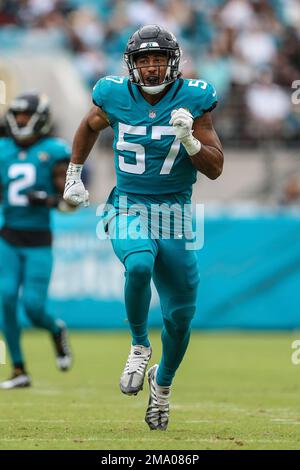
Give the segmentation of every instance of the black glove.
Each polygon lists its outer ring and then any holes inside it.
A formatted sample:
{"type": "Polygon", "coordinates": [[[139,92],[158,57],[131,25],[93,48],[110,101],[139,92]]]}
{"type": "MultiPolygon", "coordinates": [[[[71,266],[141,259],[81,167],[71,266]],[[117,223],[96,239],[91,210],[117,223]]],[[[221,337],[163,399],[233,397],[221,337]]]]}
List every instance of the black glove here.
{"type": "Polygon", "coordinates": [[[45,206],[51,208],[56,208],[59,202],[59,197],[54,195],[55,196],[50,196],[44,191],[39,191],[35,190],[37,191],[31,191],[27,193],[28,200],[30,205],[35,206],[45,206]]]}

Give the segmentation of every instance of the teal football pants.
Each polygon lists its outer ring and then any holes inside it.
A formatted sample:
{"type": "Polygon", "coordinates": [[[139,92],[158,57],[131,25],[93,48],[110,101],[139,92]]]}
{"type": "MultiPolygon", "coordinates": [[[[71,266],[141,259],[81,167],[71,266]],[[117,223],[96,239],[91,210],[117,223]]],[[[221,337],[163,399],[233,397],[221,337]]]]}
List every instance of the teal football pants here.
{"type": "MultiPolygon", "coordinates": [[[[135,240],[128,238],[123,234],[122,238],[111,239],[113,247],[116,254],[125,267],[125,306],[133,340],[132,344],[141,344],[145,346],[149,346],[147,326],[148,314],[151,296],[150,281],[153,280],[159,295],[163,319],[162,340],[162,356],[157,375],[157,383],[162,386],[170,385],[183,358],[189,342],[192,319],[195,313],[197,292],[199,280],[199,273],[196,253],[185,248],[186,239],[139,239],[135,240]]],[[[118,223],[122,233],[122,215],[117,217],[110,223],[114,226],[118,223]]],[[[130,215],[127,219],[127,225],[130,225],[130,215]]],[[[110,232],[114,233],[114,228],[110,226],[110,232]]]]}
{"type": "Polygon", "coordinates": [[[45,307],[47,298],[47,294],[52,268],[52,252],[50,247],[19,247],[11,245],[0,237],[0,299],[3,318],[3,330],[13,364],[24,364],[24,360],[21,348],[20,340],[21,332],[20,325],[17,316],[17,306],[20,295],[27,316],[34,326],[45,329],[55,334],[59,333],[59,328],[52,316],[46,313],[45,307]]]}

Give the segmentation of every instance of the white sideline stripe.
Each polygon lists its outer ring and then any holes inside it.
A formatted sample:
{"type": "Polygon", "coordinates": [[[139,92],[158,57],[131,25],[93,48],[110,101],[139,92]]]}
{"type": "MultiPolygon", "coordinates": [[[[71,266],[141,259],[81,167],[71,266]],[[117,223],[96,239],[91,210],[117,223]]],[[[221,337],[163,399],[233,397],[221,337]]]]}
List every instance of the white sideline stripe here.
{"type": "MultiPolygon", "coordinates": [[[[29,438],[26,437],[22,438],[6,438],[0,439],[0,442],[24,442],[28,441],[37,442],[72,442],[76,443],[93,442],[100,442],[104,441],[111,442],[132,442],[132,438],[83,438],[77,437],[64,439],[56,438],[29,438]]],[[[208,439],[203,438],[195,439],[184,439],[184,442],[193,442],[197,443],[201,442],[206,443],[221,443],[219,442],[235,444],[235,440],[242,441],[244,445],[255,443],[265,444],[284,443],[290,443],[294,441],[280,439],[276,440],[266,439],[267,440],[259,439],[250,439],[244,440],[236,437],[234,440],[230,439],[208,439]]],[[[137,442],[162,442],[163,439],[146,437],[147,438],[136,438],[137,442]]],[[[179,443],[182,442],[177,437],[171,438],[164,439],[164,442],[168,442],[175,441],[179,443]]]]}
{"type": "MultiPolygon", "coordinates": [[[[140,423],[144,423],[144,420],[134,420],[104,419],[97,419],[93,420],[88,420],[89,424],[96,423],[103,424],[118,423],[120,424],[125,423],[136,424],[140,423]]],[[[45,419],[24,419],[20,418],[21,423],[63,423],[61,424],[67,423],[69,424],[74,422],[74,418],[57,420],[45,419]]],[[[206,420],[185,420],[183,424],[198,424],[217,423],[228,424],[232,424],[236,421],[224,420],[219,420],[213,419],[209,420],[205,419],[206,420]]],[[[12,422],[12,419],[5,418],[7,419],[0,419],[0,423],[7,423],[12,422]]],[[[18,421],[14,418],[13,421],[15,425],[18,421]]],[[[79,418],[76,422],[81,421],[79,418]]]]}
{"type": "MultiPolygon", "coordinates": [[[[43,402],[37,402],[31,401],[29,402],[8,402],[10,403],[4,402],[0,402],[0,406],[4,406],[6,408],[8,404],[15,407],[18,406],[22,407],[26,406],[27,407],[31,407],[34,405],[40,404],[43,402]]],[[[75,403],[71,403],[66,406],[71,407],[78,407],[91,408],[95,409],[95,403],[93,404],[75,403]]],[[[104,406],[107,407],[112,407],[116,408],[117,403],[121,403],[120,402],[116,400],[114,403],[109,403],[104,406]]],[[[55,403],[47,402],[47,408],[51,406],[53,407],[57,407],[57,403],[55,403]]],[[[8,392],[6,391],[3,392],[11,393],[11,391],[8,392]]],[[[2,389],[0,395],[1,397],[2,391],[2,389]]]]}
{"type": "Polygon", "coordinates": [[[276,424],[293,425],[300,425],[300,421],[291,421],[287,419],[272,419],[270,420],[276,424]]]}
{"type": "MultiPolygon", "coordinates": [[[[210,408],[218,411],[243,413],[244,417],[253,416],[270,421],[274,424],[283,424],[300,425],[300,421],[293,420],[295,412],[293,410],[286,408],[271,408],[265,409],[263,413],[250,409],[246,410],[232,405],[214,404],[210,402],[206,402],[204,403],[197,403],[193,404],[189,403],[184,405],[178,404],[171,404],[171,409],[181,411],[194,410],[195,408],[204,409],[210,408]],[[275,418],[279,414],[287,415],[283,418],[275,418]]],[[[183,424],[203,423],[203,424],[211,422],[233,424],[235,421],[229,419],[225,420],[213,418],[205,418],[207,419],[193,420],[186,420],[183,424]]],[[[70,408],[91,408],[95,409],[95,403],[71,403],[67,406],[70,408]]],[[[9,405],[13,407],[32,407],[33,401],[22,402],[9,402],[9,405]]],[[[115,408],[121,406],[120,402],[117,398],[113,403],[109,403],[105,404],[106,409],[112,407],[115,408]]],[[[130,403],[130,407],[137,409],[144,409],[145,407],[144,403],[140,402],[130,403]]],[[[122,422],[135,423],[138,421],[100,420],[97,422],[122,422]]],[[[57,407],[56,403],[47,402],[47,407],[57,407]]],[[[0,402],[0,406],[8,407],[6,402],[0,402]]],[[[7,421],[0,419],[0,422],[10,422],[11,420],[7,419],[7,421]]],[[[49,422],[46,419],[45,422],[49,422]]]]}
{"type": "MultiPolygon", "coordinates": [[[[63,423],[69,422],[65,420],[60,420],[42,419],[23,419],[21,418],[19,419],[21,423],[59,423],[63,423]]],[[[0,419],[0,423],[5,423],[12,422],[12,419],[0,419]]],[[[14,417],[13,421],[15,425],[16,423],[16,419],[14,417]]]]}
{"type": "MultiPolygon", "coordinates": [[[[16,420],[16,418],[9,419],[7,418],[0,418],[0,423],[9,423],[13,421],[15,424],[19,421],[27,423],[54,423],[61,424],[74,422],[78,423],[79,419],[74,421],[74,418],[66,419],[55,420],[49,419],[22,419],[16,420]]],[[[217,419],[212,418],[210,419],[186,420],[180,424],[182,425],[189,424],[209,424],[213,423],[218,424],[233,424],[237,422],[233,420],[217,419]]],[[[89,423],[100,424],[120,423],[119,424],[125,423],[136,424],[140,423],[144,423],[144,420],[131,420],[109,419],[96,419],[92,420],[89,420],[89,423]]],[[[300,425],[300,421],[291,421],[284,419],[271,419],[270,421],[275,424],[296,425],[300,425]]]]}
{"type": "Polygon", "coordinates": [[[273,418],[272,421],[282,422],[286,422],[290,421],[288,422],[293,421],[297,421],[295,420],[291,420],[291,418],[284,417],[286,418],[273,418]]]}

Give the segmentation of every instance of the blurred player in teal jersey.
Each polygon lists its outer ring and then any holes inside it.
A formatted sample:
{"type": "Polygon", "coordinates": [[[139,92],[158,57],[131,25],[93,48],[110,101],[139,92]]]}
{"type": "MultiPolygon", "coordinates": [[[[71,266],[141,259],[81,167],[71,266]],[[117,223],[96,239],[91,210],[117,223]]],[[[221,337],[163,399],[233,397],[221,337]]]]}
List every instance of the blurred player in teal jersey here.
{"type": "Polygon", "coordinates": [[[0,388],[7,389],[31,386],[31,380],[26,368],[20,342],[21,331],[17,316],[17,306],[20,295],[27,316],[34,326],[45,329],[50,333],[54,344],[57,365],[60,370],[68,370],[71,365],[71,353],[68,345],[66,327],[62,321],[54,318],[46,312],[47,293],[52,267],[51,235],[50,224],[50,209],[56,208],[66,211],[73,210],[71,205],[65,202],[62,197],[65,180],[65,173],[69,162],[71,150],[68,144],[63,140],[49,136],[51,121],[49,101],[46,96],[32,93],[18,96],[10,105],[5,117],[9,137],[0,139],[0,183],[4,224],[0,231],[0,297],[4,335],[10,354],[13,366],[12,378],[0,384],[0,388]]]}
{"type": "Polygon", "coordinates": [[[181,51],[173,34],[156,25],[148,25],[135,32],[128,42],[124,57],[129,71],[129,77],[105,77],[98,81],[93,90],[93,107],[81,123],[75,136],[71,160],[68,170],[64,196],[65,200],[73,204],[88,205],[88,194],[81,180],[82,167],[101,130],[110,125],[114,131],[114,156],[117,183],[108,200],[116,210],[114,218],[108,218],[108,232],[113,236],[118,225],[119,237],[111,236],[114,251],[125,267],[125,305],[132,336],[131,350],[120,380],[121,392],[134,396],[142,389],[147,366],[152,352],[148,336],[147,323],[151,293],[150,282],[152,278],[160,297],[163,319],[161,362],[148,369],[149,400],[145,419],[150,428],[166,430],[169,418],[169,401],[172,381],[183,358],[189,342],[191,321],[194,316],[199,275],[195,251],[186,250],[186,236],[172,236],[168,239],[161,237],[131,237],[125,220],[142,218],[125,211],[121,203],[121,196],[126,196],[131,205],[141,204],[150,210],[154,205],[161,204],[185,206],[190,203],[192,188],[197,176],[197,170],[214,180],[222,173],[223,163],[222,147],[212,124],[211,113],[218,101],[214,87],[202,80],[183,79],[179,70],[181,51]]]}

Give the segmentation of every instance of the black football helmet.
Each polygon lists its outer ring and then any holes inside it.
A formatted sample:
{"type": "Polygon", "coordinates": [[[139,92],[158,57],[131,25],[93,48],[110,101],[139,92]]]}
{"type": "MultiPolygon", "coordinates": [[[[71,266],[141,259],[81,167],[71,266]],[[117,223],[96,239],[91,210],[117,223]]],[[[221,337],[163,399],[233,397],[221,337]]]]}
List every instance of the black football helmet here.
{"type": "Polygon", "coordinates": [[[48,97],[45,94],[29,93],[18,95],[11,103],[5,116],[5,122],[8,133],[18,142],[29,139],[33,137],[41,137],[48,134],[51,129],[51,117],[48,97]],[[19,113],[29,113],[31,116],[26,126],[18,126],[16,119],[16,115],[19,113]]]}
{"type": "Polygon", "coordinates": [[[142,27],[133,34],[128,41],[124,55],[124,59],[128,67],[130,80],[137,85],[142,87],[143,90],[151,94],[155,94],[160,92],[169,84],[176,80],[181,74],[179,71],[179,65],[181,53],[176,37],[173,34],[162,27],[157,25],[147,25],[142,27]],[[168,61],[167,70],[163,81],[161,84],[154,86],[150,86],[144,83],[136,66],[135,61],[138,54],[144,53],[148,51],[157,51],[165,53],[167,55],[168,61]]]}

